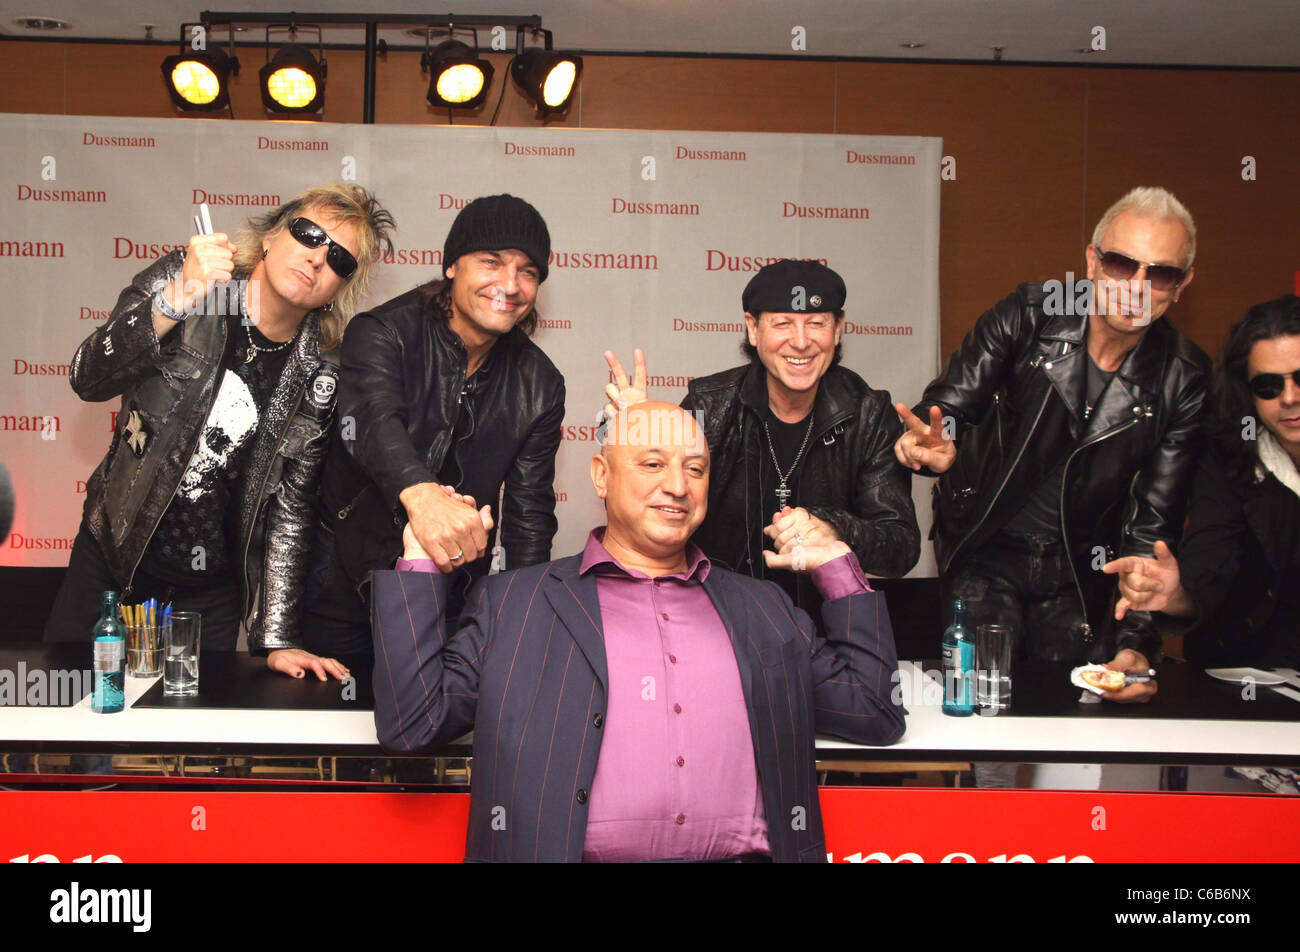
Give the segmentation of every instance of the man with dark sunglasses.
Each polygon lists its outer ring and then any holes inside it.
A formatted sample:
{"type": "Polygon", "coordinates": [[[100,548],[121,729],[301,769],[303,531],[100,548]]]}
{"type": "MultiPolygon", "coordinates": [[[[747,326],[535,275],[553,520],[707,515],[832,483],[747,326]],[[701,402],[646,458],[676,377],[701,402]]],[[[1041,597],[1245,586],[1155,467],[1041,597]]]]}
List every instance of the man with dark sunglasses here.
{"type": "MultiPolygon", "coordinates": [[[[1040,284],[1025,284],[982,316],[913,412],[897,405],[908,430],[894,447],[900,463],[939,478],[935,493],[935,545],[947,612],[954,598],[966,600],[970,626],[1000,621],[1015,627],[1018,656],[1077,664],[1100,661],[1120,670],[1145,669],[1160,656],[1160,641],[1146,612],[1128,612],[1117,626],[1112,614],[1116,586],[1101,567],[1116,556],[1151,555],[1158,540],[1173,545],[1180,535],[1191,468],[1200,444],[1200,416],[1210,361],[1162,317],[1192,281],[1196,231],[1190,215],[1171,193],[1159,188],[1137,188],[1104,213],[1086,250],[1088,281],[1077,294],[1040,284]]],[[[1146,701],[1156,690],[1154,680],[1104,695],[1114,701],[1146,701]]]]}
{"type": "Polygon", "coordinates": [[[1193,620],[1184,640],[1187,659],[1208,666],[1300,667],[1300,590],[1292,583],[1300,574],[1300,297],[1290,294],[1251,307],[1229,332],[1213,376],[1205,423],[1207,442],[1194,482],[1185,537],[1177,557],[1165,543],[1157,543],[1154,558],[1131,556],[1109,563],[1104,570],[1117,575],[1121,597],[1115,609],[1119,618],[1134,610],[1154,611],[1193,620]]]}
{"type": "Polygon", "coordinates": [[[448,584],[455,611],[473,579],[486,575],[494,561],[516,569],[548,560],[555,530],[554,459],[560,443],[565,394],[563,376],[529,337],[537,322],[535,300],[549,268],[550,238],[544,219],[530,204],[512,195],[495,195],[471,201],[455,218],[443,248],[444,279],[432,281],[356,317],[343,341],[338,431],[326,462],[319,516],[322,528],[310,574],[304,628],[312,649],[329,654],[370,654],[369,584],[372,571],[392,568],[402,551],[402,528],[407,522],[440,571],[455,574],[448,584]],[[483,529],[476,503],[491,506],[502,543],[493,554],[493,534],[483,529]],[[504,484],[504,513],[496,511],[504,484]]]}
{"type": "Polygon", "coordinates": [[[344,328],[364,293],[376,254],[394,225],[391,217],[365,188],[337,185],[314,188],[249,223],[234,243],[225,233],[201,234],[144,270],[122,293],[109,320],[86,339],[72,358],[71,385],[86,400],[122,399],[110,451],[88,482],[85,514],[45,636],[49,640],[88,640],[105,589],[119,590],[123,604],[150,600],[201,613],[203,650],[234,650],[242,623],[247,625],[249,651],[267,656],[268,666],[291,676],[344,677],[349,672],[341,662],[304,651],[298,624],[318,483],[335,409],[339,346],[344,328]]]}

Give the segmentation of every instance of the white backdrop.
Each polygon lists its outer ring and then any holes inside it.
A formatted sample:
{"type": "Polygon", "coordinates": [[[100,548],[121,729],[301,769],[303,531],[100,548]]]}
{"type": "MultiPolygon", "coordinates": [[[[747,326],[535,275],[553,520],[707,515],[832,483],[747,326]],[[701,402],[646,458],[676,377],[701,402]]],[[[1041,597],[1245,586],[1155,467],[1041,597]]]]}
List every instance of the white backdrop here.
{"type": "MultiPolygon", "coordinates": [[[[117,403],[82,404],[68,386],[67,366],[78,344],[103,320],[132,276],[169,247],[187,242],[199,201],[210,203],[216,229],[234,232],[242,219],[313,184],[351,179],[374,190],[398,221],[397,253],[379,271],[370,300],[375,304],[441,274],[441,246],[459,206],[479,195],[510,191],[534,203],[548,222],[553,248],[550,276],[538,296],[542,325],[535,339],[566,376],[568,403],[555,487],[560,530],[552,552],[558,556],[579,550],[589,527],[603,520],[586,473],[607,374],[601,351],[612,347],[630,368],[633,346],[645,348],[654,396],[677,402],[690,379],[743,363],[741,290],[766,258],[821,258],[844,277],[848,290],[844,360],[870,383],[911,404],[935,372],[939,358],[938,277],[940,139],[926,138],[319,124],[313,123],[0,115],[0,278],[6,299],[0,313],[0,458],[13,473],[17,502],[13,532],[0,545],[0,565],[64,566],[85,498],[85,481],[107,449],[117,403]]],[[[916,479],[913,487],[924,539],[930,522],[929,480],[916,479]]],[[[928,542],[915,575],[936,574],[928,542]]]]}

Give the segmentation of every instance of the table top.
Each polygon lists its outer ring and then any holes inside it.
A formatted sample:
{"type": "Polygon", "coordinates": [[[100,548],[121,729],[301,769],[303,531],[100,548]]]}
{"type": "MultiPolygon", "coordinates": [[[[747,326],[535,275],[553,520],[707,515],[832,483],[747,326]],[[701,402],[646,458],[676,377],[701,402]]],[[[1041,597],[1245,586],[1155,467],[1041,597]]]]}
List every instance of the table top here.
{"type": "MultiPolygon", "coordinates": [[[[936,664],[902,662],[897,689],[909,712],[905,737],[890,748],[866,747],[827,737],[816,740],[819,756],[838,759],[1023,761],[1027,762],[1190,763],[1293,765],[1300,761],[1300,703],[1260,685],[1249,700],[1240,685],[1217,683],[1192,666],[1169,664],[1160,669],[1160,692],[1146,705],[1080,704],[1081,691],[1068,685],[1068,667],[1044,666],[1017,671],[1013,713],[996,716],[951,717],[941,713],[936,664]]],[[[367,666],[360,662],[349,664],[357,681],[350,692],[341,683],[291,679],[268,670],[263,659],[229,653],[202,656],[199,699],[163,699],[160,679],[126,678],[126,710],[116,714],[94,714],[86,697],[68,706],[0,705],[0,750],[62,752],[126,751],[335,755],[378,755],[367,666]]],[[[88,667],[88,645],[28,646],[0,648],[0,672],[26,670],[88,667]]],[[[449,756],[464,756],[468,751],[463,741],[445,749],[449,756]]]]}

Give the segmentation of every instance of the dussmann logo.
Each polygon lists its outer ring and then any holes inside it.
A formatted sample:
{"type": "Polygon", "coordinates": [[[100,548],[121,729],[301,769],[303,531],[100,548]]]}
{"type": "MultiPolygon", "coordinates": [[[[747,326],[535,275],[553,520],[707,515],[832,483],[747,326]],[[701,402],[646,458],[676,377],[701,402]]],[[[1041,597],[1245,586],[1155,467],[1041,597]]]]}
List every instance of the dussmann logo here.
{"type": "Polygon", "coordinates": [[[15,550],[72,550],[75,539],[62,537],[39,537],[27,536],[13,531],[8,538],[8,547],[15,550]]]}
{"type": "Polygon", "coordinates": [[[893,336],[913,336],[913,327],[909,325],[880,325],[856,323],[846,319],[843,326],[843,334],[848,335],[893,336]]]}
{"type": "Polygon", "coordinates": [[[649,253],[599,252],[582,251],[578,252],[561,252],[551,251],[548,261],[550,266],[556,268],[604,270],[658,270],[659,266],[658,256],[649,253]]]}
{"type": "Polygon", "coordinates": [[[442,249],[396,248],[379,256],[379,260],[386,264],[437,266],[442,264],[442,249]]]}
{"type": "Polygon", "coordinates": [[[679,160],[714,161],[747,161],[747,154],[743,151],[739,151],[696,149],[680,146],[676,146],[674,156],[679,160]]]}
{"type": "Polygon", "coordinates": [[[672,325],[673,332],[742,334],[746,332],[746,325],[742,322],[693,322],[675,318],[672,325]]]}
{"type": "MultiPolygon", "coordinates": [[[[684,387],[688,386],[690,382],[697,378],[693,375],[652,375],[647,376],[647,386],[651,388],[684,387]]],[[[614,372],[610,371],[608,383],[616,383],[614,372]]]]}
{"type": "Polygon", "coordinates": [[[138,242],[127,236],[114,236],[114,259],[133,258],[148,260],[153,260],[174,250],[186,248],[186,244],[173,244],[138,242]]]}
{"type": "Polygon", "coordinates": [[[64,243],[57,241],[39,241],[0,239],[0,257],[42,257],[61,258],[65,257],[64,243]]]}
{"type": "Polygon", "coordinates": [[[651,203],[630,201],[620,198],[612,198],[611,214],[648,215],[681,216],[700,216],[700,205],[696,203],[657,202],[651,203]]]}
{"type": "MultiPolygon", "coordinates": [[[[769,256],[765,257],[736,255],[730,255],[721,250],[709,249],[706,252],[706,271],[713,271],[725,270],[739,272],[757,271],[770,264],[783,260],[791,256],[769,256]]],[[[791,260],[817,261],[824,265],[828,265],[828,260],[824,258],[796,258],[791,260]]]]}
{"type": "Polygon", "coordinates": [[[20,183],[17,187],[17,201],[30,201],[64,203],[107,203],[109,194],[103,190],[43,189],[31,187],[20,183]]]}
{"type": "Polygon", "coordinates": [[[31,362],[24,359],[13,359],[13,375],[35,375],[68,376],[71,368],[71,364],[50,364],[31,362]]]}
{"type": "Polygon", "coordinates": [[[81,306],[79,309],[79,319],[99,321],[107,320],[110,316],[111,312],[108,310],[92,308],[88,306],[81,306]]]}
{"type": "Polygon", "coordinates": [[[61,431],[61,420],[58,416],[49,414],[29,415],[0,414],[0,432],[27,432],[40,433],[49,439],[53,434],[61,431]]]}
{"type": "Polygon", "coordinates": [[[328,151],[330,146],[328,141],[312,139],[273,139],[263,136],[257,136],[257,150],[318,151],[328,151]]]}
{"type": "Polygon", "coordinates": [[[473,199],[467,198],[457,197],[447,193],[439,193],[438,200],[438,206],[439,210],[446,210],[451,209],[460,210],[467,206],[473,199]]]}
{"type": "Polygon", "coordinates": [[[278,207],[283,203],[279,194],[237,193],[212,192],[201,188],[193,188],[192,193],[192,204],[197,205],[204,204],[226,206],[278,207]]]}
{"type": "Polygon", "coordinates": [[[576,149],[571,146],[537,146],[506,142],[504,146],[504,154],[508,156],[516,155],[523,156],[576,157],[576,149]]]}
{"type": "Polygon", "coordinates": [[[83,145],[88,146],[141,148],[156,148],[156,141],[153,137],[145,136],[106,136],[88,132],[83,132],[83,145]]]}
{"type": "Polygon", "coordinates": [[[846,150],[846,164],[893,165],[902,165],[911,166],[916,165],[916,155],[887,154],[883,153],[862,153],[851,150],[846,150]]]}
{"type": "Polygon", "coordinates": [[[783,218],[798,218],[864,220],[869,219],[869,209],[865,207],[819,206],[802,205],[789,201],[783,201],[783,218]]]}

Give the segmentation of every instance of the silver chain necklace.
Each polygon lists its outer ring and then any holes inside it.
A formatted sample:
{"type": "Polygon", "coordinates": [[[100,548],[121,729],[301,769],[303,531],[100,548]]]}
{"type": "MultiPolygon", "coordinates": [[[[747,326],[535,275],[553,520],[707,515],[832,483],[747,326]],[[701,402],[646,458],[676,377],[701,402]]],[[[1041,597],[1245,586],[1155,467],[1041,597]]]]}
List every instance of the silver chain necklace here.
{"type": "Polygon", "coordinates": [[[279,351],[288,346],[293,340],[292,336],[289,340],[272,347],[261,347],[254,342],[251,335],[251,324],[248,316],[247,281],[241,291],[241,303],[243,314],[241,321],[245,329],[249,347],[247,355],[243,363],[249,365],[260,353],[271,353],[279,351]]]}
{"type": "Polygon", "coordinates": [[[793,492],[788,488],[787,483],[800,461],[810,439],[814,422],[813,415],[810,411],[809,418],[809,423],[803,439],[795,458],[788,471],[783,475],[780,469],[767,421],[763,421],[764,428],[771,456],[779,481],[779,486],[775,491],[779,506],[784,508],[793,492]]]}
{"type": "Polygon", "coordinates": [[[245,329],[248,342],[248,353],[243,364],[251,363],[256,356],[263,353],[273,353],[284,349],[292,343],[293,338],[283,342],[276,346],[270,347],[261,347],[254,342],[251,335],[251,329],[249,325],[245,325],[245,329]]]}

